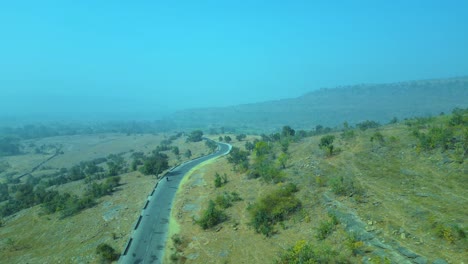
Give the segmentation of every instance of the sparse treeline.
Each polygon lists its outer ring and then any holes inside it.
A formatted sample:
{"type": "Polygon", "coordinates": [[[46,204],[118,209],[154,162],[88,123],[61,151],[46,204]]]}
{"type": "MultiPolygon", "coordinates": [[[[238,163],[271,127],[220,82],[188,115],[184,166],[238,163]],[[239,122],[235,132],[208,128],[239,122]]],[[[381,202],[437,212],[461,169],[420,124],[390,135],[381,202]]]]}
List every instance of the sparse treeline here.
{"type": "MultiPolygon", "coordinates": [[[[281,132],[270,135],[262,135],[260,139],[245,142],[245,151],[237,147],[233,147],[227,158],[228,162],[232,164],[235,171],[246,173],[249,179],[260,179],[267,183],[282,183],[278,188],[260,197],[256,203],[252,204],[248,209],[252,225],[256,232],[264,234],[266,236],[270,236],[276,232],[275,225],[285,220],[301,207],[301,201],[293,195],[298,191],[297,186],[293,183],[284,183],[286,180],[283,170],[286,169],[289,156],[288,150],[290,143],[298,141],[308,134],[304,133],[298,133],[289,126],[284,126],[281,132]]],[[[211,228],[228,219],[223,210],[231,206],[233,202],[238,201],[242,199],[236,192],[231,193],[225,192],[216,197],[215,201],[210,200],[207,208],[202,214],[201,218],[196,222],[204,229],[211,228]]],[[[215,174],[214,186],[217,188],[222,188],[229,183],[226,175],[215,174]]],[[[235,138],[239,141],[244,140],[247,136],[241,134],[235,138]]],[[[228,142],[232,139],[224,137],[223,140],[228,142]]]]}
{"type": "Polygon", "coordinates": [[[442,122],[434,122],[434,118],[419,118],[408,120],[405,123],[412,131],[413,136],[417,139],[416,152],[429,151],[436,149],[440,149],[451,154],[452,159],[460,163],[463,162],[468,154],[468,109],[463,109],[457,108],[452,111],[452,115],[443,118],[442,122]]]}
{"type": "Polygon", "coordinates": [[[145,133],[153,133],[166,132],[172,129],[175,126],[170,121],[140,121],[118,122],[85,123],[63,124],[54,123],[45,125],[43,124],[31,124],[18,127],[0,127],[0,136],[13,136],[22,139],[32,139],[56,136],[89,134],[106,133],[142,134],[145,133]]]}
{"type": "MultiPolygon", "coordinates": [[[[361,177],[330,165],[341,164],[344,158],[343,152],[351,150],[353,155],[360,155],[351,162],[360,161],[352,165],[363,168],[370,175],[375,172],[382,178],[382,170],[369,169],[367,165],[380,159],[379,165],[393,156],[412,150],[412,155],[442,153],[446,162],[465,162],[468,154],[468,109],[454,109],[452,114],[431,118],[413,118],[400,121],[395,117],[388,121],[391,126],[382,127],[380,123],[370,120],[357,123],[353,128],[346,121],[340,129],[332,129],[319,126],[312,131],[296,131],[288,126],[284,126],[281,131],[269,135],[263,134],[255,140],[245,140],[244,136],[234,137],[245,147],[233,147],[227,158],[234,171],[253,181],[261,180],[269,191],[262,191],[254,202],[249,202],[245,210],[252,231],[269,237],[281,231],[278,227],[287,228],[288,219],[300,220],[308,223],[312,221],[305,206],[311,206],[311,201],[302,200],[306,197],[318,197],[325,193],[324,200],[328,205],[332,199],[342,199],[357,203],[368,203],[369,195],[361,177]],[[309,150],[312,157],[320,161],[313,161],[314,166],[301,162],[298,168],[297,155],[291,163],[290,145],[302,143],[300,142],[315,142],[309,150]],[[300,188],[315,188],[309,192],[319,194],[308,196],[300,188]],[[312,175],[300,175],[300,171],[308,173],[306,168],[313,168],[312,175]],[[316,166],[321,161],[331,160],[325,165],[316,166]],[[304,137],[319,136],[314,139],[303,141],[304,137]],[[366,157],[361,165],[360,156],[366,157]],[[359,145],[359,152],[354,149],[359,145]]],[[[310,226],[313,231],[309,241],[301,239],[278,255],[277,263],[345,263],[350,259],[354,260],[362,257],[365,244],[363,237],[347,229],[349,218],[346,211],[335,210],[323,206],[324,214],[319,217],[319,221],[310,226]]],[[[237,231],[238,220],[232,219],[227,209],[240,199],[239,194],[229,194],[231,176],[215,172],[213,183],[215,192],[196,222],[204,229],[212,228],[221,229],[218,225],[229,220],[237,231]]],[[[439,237],[452,244],[466,237],[466,232],[456,223],[432,220],[430,229],[439,237]]],[[[222,135],[218,140],[228,142],[233,139],[222,135]]],[[[392,164],[387,164],[386,170],[390,170],[392,164]]],[[[297,152],[296,145],[293,151],[297,152]]]]}
{"type": "MultiPolygon", "coordinates": [[[[129,158],[132,162],[126,162],[125,153],[112,154],[107,157],[82,162],[68,169],[64,168],[60,169],[53,173],[39,177],[35,177],[28,175],[23,182],[11,175],[6,176],[6,183],[0,184],[0,202],[4,200],[4,204],[0,206],[0,216],[4,217],[15,213],[23,209],[42,204],[45,213],[54,213],[59,212],[62,217],[67,217],[77,213],[82,210],[93,206],[97,203],[97,199],[103,196],[108,195],[115,191],[120,184],[121,177],[119,175],[132,171],[138,171],[145,175],[152,175],[157,176],[169,167],[168,156],[164,151],[171,151],[179,156],[174,146],[170,146],[172,142],[182,136],[181,132],[165,140],[150,153],[146,155],[141,152],[132,152],[129,158]],[[81,196],[64,192],[59,192],[50,188],[50,187],[82,180],[86,186],[81,196]]],[[[191,155],[191,151],[187,150],[191,155]]]]}

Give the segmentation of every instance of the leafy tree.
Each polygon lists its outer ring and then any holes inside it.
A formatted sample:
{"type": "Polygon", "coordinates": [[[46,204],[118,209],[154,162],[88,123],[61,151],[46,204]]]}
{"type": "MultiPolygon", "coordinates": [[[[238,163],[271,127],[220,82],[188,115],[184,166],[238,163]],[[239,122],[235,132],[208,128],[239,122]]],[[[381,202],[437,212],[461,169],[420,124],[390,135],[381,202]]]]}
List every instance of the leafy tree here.
{"type": "Polygon", "coordinates": [[[189,135],[187,139],[187,142],[197,142],[202,141],[203,133],[201,130],[194,130],[196,131],[192,131],[189,135]]]}
{"type": "Polygon", "coordinates": [[[347,140],[353,139],[355,136],[355,134],[354,130],[346,130],[342,132],[340,136],[341,136],[342,139],[347,140]]]}
{"type": "Polygon", "coordinates": [[[230,143],[232,140],[233,139],[229,136],[225,136],[224,138],[225,142],[230,143]]]}
{"type": "Polygon", "coordinates": [[[397,117],[393,117],[389,122],[389,124],[394,124],[398,123],[398,118],[397,117]]]}
{"type": "Polygon", "coordinates": [[[15,155],[17,155],[21,153],[20,139],[16,137],[2,137],[4,138],[0,138],[0,156],[15,155]]]}
{"type": "Polygon", "coordinates": [[[131,164],[131,167],[132,171],[136,171],[138,168],[138,166],[143,164],[141,159],[138,159],[134,158],[131,164]]]}
{"type": "Polygon", "coordinates": [[[255,144],[249,141],[248,140],[245,144],[246,151],[247,150],[251,152],[255,147],[255,144]]]}
{"type": "Polygon", "coordinates": [[[291,137],[295,135],[295,130],[293,129],[289,126],[284,126],[282,130],[281,137],[291,137]]]}
{"type": "Polygon", "coordinates": [[[366,120],[366,121],[359,123],[356,126],[363,131],[368,130],[366,129],[376,128],[380,126],[380,124],[374,121],[372,121],[366,120]]]}
{"type": "Polygon", "coordinates": [[[385,143],[385,140],[383,135],[378,131],[376,132],[371,136],[370,141],[373,142],[375,141],[381,144],[385,143]]]}
{"type": "Polygon", "coordinates": [[[165,170],[169,168],[168,161],[168,156],[162,153],[158,152],[147,158],[144,162],[142,169],[142,173],[146,175],[158,175],[165,170]]]}
{"type": "Polygon", "coordinates": [[[317,125],[315,129],[315,131],[318,135],[319,134],[323,132],[323,126],[321,125],[317,125]]]}
{"type": "Polygon", "coordinates": [[[11,167],[11,165],[6,161],[0,161],[0,173],[2,173],[11,167]]]}
{"type": "Polygon", "coordinates": [[[255,151],[256,156],[261,156],[266,155],[270,153],[271,153],[271,148],[268,142],[262,141],[260,141],[255,144],[254,152],[255,151]]]}
{"type": "Polygon", "coordinates": [[[333,155],[334,146],[333,144],[335,137],[334,135],[327,135],[323,137],[320,140],[319,146],[321,149],[325,148],[328,152],[329,157],[330,156],[333,155]]]}
{"type": "Polygon", "coordinates": [[[207,140],[206,139],[205,144],[211,151],[215,151],[216,150],[218,146],[217,143],[211,140],[207,140]]]}
{"type": "Polygon", "coordinates": [[[236,136],[236,139],[239,141],[241,141],[246,138],[246,135],[244,134],[240,134],[236,136]]]}
{"type": "Polygon", "coordinates": [[[270,135],[270,140],[274,142],[276,142],[280,140],[281,138],[281,134],[279,133],[274,133],[270,135]]]}
{"type": "Polygon", "coordinates": [[[287,139],[283,139],[280,141],[281,149],[283,153],[287,153],[287,152],[289,148],[290,143],[289,139],[285,138],[287,139]]]}
{"type": "Polygon", "coordinates": [[[218,188],[224,185],[228,182],[227,177],[227,176],[225,173],[222,177],[219,173],[216,172],[215,174],[215,178],[214,183],[216,188],[218,188]]]}
{"type": "Polygon", "coordinates": [[[345,131],[350,129],[350,128],[349,124],[346,120],[343,124],[344,129],[343,130],[345,131]]]}
{"type": "Polygon", "coordinates": [[[180,151],[178,147],[176,146],[175,145],[172,149],[173,154],[177,156],[179,156],[180,155],[180,151]]]}
{"type": "Polygon", "coordinates": [[[0,183],[0,202],[4,201],[9,199],[9,196],[8,185],[4,183],[0,183]]]}
{"type": "Polygon", "coordinates": [[[242,168],[247,169],[248,167],[248,159],[249,153],[246,151],[241,150],[237,147],[233,147],[230,152],[228,158],[227,156],[227,161],[232,164],[233,164],[235,168],[242,168]]]}
{"type": "Polygon", "coordinates": [[[271,158],[273,157],[265,156],[260,156],[255,158],[255,160],[251,166],[251,167],[248,178],[260,178],[266,182],[272,182],[277,183],[282,181],[283,179],[283,175],[279,169],[274,166],[274,159],[271,158]]]}
{"type": "Polygon", "coordinates": [[[223,137],[221,136],[220,135],[218,139],[221,143],[223,141],[223,137]]]}
{"type": "Polygon", "coordinates": [[[71,167],[69,171],[68,170],[68,175],[69,181],[75,181],[79,180],[84,179],[86,175],[85,174],[83,170],[83,167],[79,165],[74,165],[76,166],[71,167]]]}
{"type": "Polygon", "coordinates": [[[280,154],[278,158],[278,163],[279,163],[281,168],[284,169],[286,168],[286,165],[290,157],[289,156],[289,155],[283,152],[283,153],[280,154]]]}
{"type": "Polygon", "coordinates": [[[186,156],[184,157],[190,158],[192,155],[192,153],[190,149],[187,149],[184,155],[186,156]]]}
{"type": "Polygon", "coordinates": [[[108,156],[108,160],[107,164],[109,171],[109,176],[115,176],[120,174],[126,171],[125,166],[126,168],[126,163],[124,158],[120,155],[117,155],[113,154],[108,156]]]}

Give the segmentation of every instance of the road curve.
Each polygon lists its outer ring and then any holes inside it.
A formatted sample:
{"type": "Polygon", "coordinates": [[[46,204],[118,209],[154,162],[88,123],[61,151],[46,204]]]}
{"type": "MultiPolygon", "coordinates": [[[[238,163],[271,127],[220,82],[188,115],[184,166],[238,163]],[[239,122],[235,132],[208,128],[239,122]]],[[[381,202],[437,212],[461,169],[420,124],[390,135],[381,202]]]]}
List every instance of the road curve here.
{"type": "Polygon", "coordinates": [[[203,162],[229,153],[231,149],[231,145],[217,142],[218,148],[215,153],[192,160],[182,164],[174,168],[167,174],[169,180],[163,179],[159,181],[150,195],[134,228],[133,233],[124,251],[119,260],[119,263],[135,263],[156,263],[154,264],[162,263],[168,228],[170,215],[173,201],[179,185],[182,179],[188,171],[203,162]]]}

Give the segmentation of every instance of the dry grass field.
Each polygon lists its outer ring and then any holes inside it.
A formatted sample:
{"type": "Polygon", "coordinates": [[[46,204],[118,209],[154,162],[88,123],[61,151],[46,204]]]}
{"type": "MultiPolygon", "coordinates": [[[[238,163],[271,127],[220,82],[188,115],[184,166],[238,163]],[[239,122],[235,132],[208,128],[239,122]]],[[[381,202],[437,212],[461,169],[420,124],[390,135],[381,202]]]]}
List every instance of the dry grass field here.
{"type": "MultiPolygon", "coordinates": [[[[266,183],[258,179],[248,179],[246,173],[237,173],[224,157],[198,168],[189,175],[176,196],[176,204],[172,213],[173,231],[172,244],[167,246],[166,259],[168,263],[273,263],[280,260],[280,255],[290,248],[294,251],[307,241],[314,248],[332,250],[327,262],[352,263],[431,263],[435,261],[439,263],[466,263],[468,254],[468,241],[466,237],[468,220],[468,198],[466,194],[468,187],[468,169],[465,156],[461,161],[454,157],[454,151],[437,149],[421,151],[411,130],[403,123],[362,131],[356,129],[353,138],[343,138],[340,133],[335,133],[335,154],[329,158],[318,146],[322,135],[305,138],[289,146],[290,158],[285,169],[286,181],[296,183],[300,191],[295,195],[302,201],[302,208],[285,221],[275,226],[277,233],[269,237],[256,233],[250,222],[248,207],[263,195],[285,183],[266,183]],[[223,211],[228,215],[228,220],[208,230],[204,230],[196,223],[207,206],[209,200],[215,200],[218,195],[236,191],[242,199],[223,211]],[[338,225],[323,239],[319,239],[323,226],[330,218],[330,212],[338,218],[338,225]],[[218,189],[214,185],[215,173],[228,175],[228,183],[218,189]],[[383,134],[383,141],[370,140],[377,133],[383,134]],[[345,190],[344,194],[339,194],[338,188],[345,190]]],[[[438,126],[447,119],[439,118],[431,125],[438,126]]],[[[233,141],[232,145],[243,148],[245,142],[233,141]]]]}
{"type": "MultiPolygon", "coordinates": [[[[276,141],[268,144],[275,158],[270,165],[279,169],[284,181],[272,182],[250,177],[253,163],[257,162],[255,151],[249,155],[250,171],[235,169],[226,156],[201,164],[188,173],[183,180],[177,194],[170,221],[170,238],[165,250],[165,263],[299,263],[292,260],[303,254],[311,256],[319,263],[466,263],[468,252],[467,228],[468,218],[468,186],[466,152],[460,152],[460,144],[445,149],[434,146],[423,150],[424,137],[415,132],[415,127],[403,122],[365,130],[353,129],[353,133],[334,132],[334,154],[330,155],[318,146],[325,134],[306,137],[291,141],[287,149],[287,162],[282,167],[279,159],[283,147],[276,141]],[[293,196],[300,200],[300,206],[274,225],[274,230],[267,236],[256,232],[251,217],[252,209],[267,195],[286,188],[292,182],[298,189],[293,196]],[[209,203],[234,192],[242,198],[221,211],[228,216],[225,221],[205,230],[199,224],[209,203]],[[216,174],[228,180],[216,188],[216,174]]],[[[1,263],[99,263],[95,247],[106,242],[118,251],[122,250],[145,201],[156,181],[155,177],[145,176],[136,171],[121,174],[121,184],[112,194],[101,197],[96,205],[70,217],[62,218],[57,214],[45,214],[40,206],[25,209],[5,219],[0,231],[0,245],[1,263]]],[[[133,152],[151,153],[168,135],[128,135],[107,134],[95,136],[79,136],[50,138],[26,144],[61,146],[64,153],[54,158],[32,173],[34,177],[41,177],[65,167],[69,168],[80,162],[119,153],[129,163],[133,152]]],[[[52,155],[54,146],[49,153],[35,154],[31,151],[24,155],[1,158],[12,166],[0,175],[4,181],[8,173],[19,175],[52,155]]],[[[209,152],[204,143],[186,143],[184,136],[173,141],[171,146],[178,146],[182,154],[189,148],[193,158],[209,152]]],[[[450,120],[448,116],[428,120],[418,126],[419,133],[429,135],[440,130],[450,120]]],[[[59,191],[82,195],[87,185],[81,180],[52,187],[59,191]]],[[[448,143],[466,139],[466,127],[454,126],[448,143]]],[[[245,150],[245,143],[262,137],[248,136],[240,142],[232,134],[232,146],[245,150]]],[[[166,151],[171,166],[184,161],[187,157],[166,151]]],[[[219,135],[211,137],[218,140],[219,135]]]]}
{"type": "MultiPolygon", "coordinates": [[[[120,252],[124,247],[143,206],[157,179],[151,176],[146,176],[137,171],[120,174],[121,180],[120,185],[113,194],[99,198],[96,206],[84,210],[74,215],[62,219],[58,213],[46,215],[40,205],[25,209],[3,220],[3,225],[0,229],[0,263],[100,263],[95,248],[102,243],[107,243],[120,252]]],[[[38,140],[30,140],[24,143],[28,147],[32,142],[35,146],[48,145],[61,146],[64,153],[54,158],[32,173],[32,177],[39,177],[57,171],[61,168],[69,168],[83,161],[106,157],[111,154],[122,154],[128,164],[131,162],[130,155],[134,152],[143,152],[148,154],[170,135],[151,135],[147,134],[139,135],[103,134],[97,135],[71,136],[46,138],[38,140]]],[[[19,175],[27,171],[53,154],[49,153],[35,154],[31,151],[23,155],[6,157],[1,159],[8,162],[11,167],[0,175],[3,182],[6,174],[14,172],[19,175]]],[[[183,137],[173,141],[172,146],[178,146],[182,154],[189,148],[192,152],[192,158],[200,156],[209,152],[203,142],[187,143],[183,137]]],[[[86,187],[83,179],[56,186],[48,187],[59,191],[82,195],[86,187]]],[[[184,161],[188,158],[182,155],[178,158],[170,151],[166,151],[171,166],[184,161]]]]}

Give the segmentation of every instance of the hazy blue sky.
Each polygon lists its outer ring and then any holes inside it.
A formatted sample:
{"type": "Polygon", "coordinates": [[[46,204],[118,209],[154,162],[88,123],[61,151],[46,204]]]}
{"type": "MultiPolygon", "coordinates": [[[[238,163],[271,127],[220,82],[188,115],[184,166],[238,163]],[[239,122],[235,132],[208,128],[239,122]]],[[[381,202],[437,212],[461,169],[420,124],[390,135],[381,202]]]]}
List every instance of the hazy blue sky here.
{"type": "Polygon", "coordinates": [[[86,0],[74,1],[21,0],[0,2],[0,115],[35,112],[89,113],[102,112],[156,112],[195,107],[230,105],[299,96],[314,89],[349,84],[387,82],[468,75],[468,1],[431,1],[427,0],[381,1],[274,1],[223,1],[219,0],[207,1],[120,1],[86,0]]]}

